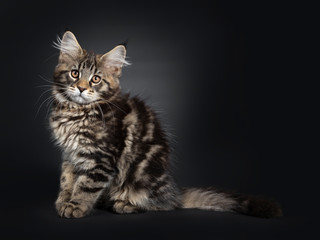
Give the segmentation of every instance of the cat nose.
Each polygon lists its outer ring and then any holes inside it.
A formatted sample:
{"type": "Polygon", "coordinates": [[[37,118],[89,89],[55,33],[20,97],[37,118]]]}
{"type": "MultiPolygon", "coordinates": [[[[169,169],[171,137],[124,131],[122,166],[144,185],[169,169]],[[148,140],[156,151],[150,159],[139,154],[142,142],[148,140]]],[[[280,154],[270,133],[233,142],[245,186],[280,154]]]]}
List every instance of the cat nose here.
{"type": "Polygon", "coordinates": [[[87,89],[85,88],[83,88],[79,86],[76,87],[79,89],[80,93],[81,93],[87,89]]]}

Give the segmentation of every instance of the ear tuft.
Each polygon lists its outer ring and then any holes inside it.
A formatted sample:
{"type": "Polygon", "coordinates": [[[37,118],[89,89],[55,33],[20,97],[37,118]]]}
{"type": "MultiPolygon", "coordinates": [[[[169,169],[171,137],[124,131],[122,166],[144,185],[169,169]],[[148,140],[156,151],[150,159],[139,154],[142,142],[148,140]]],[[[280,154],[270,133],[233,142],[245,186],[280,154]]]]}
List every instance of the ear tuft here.
{"type": "Polygon", "coordinates": [[[81,55],[83,51],[76,38],[72,32],[68,31],[66,31],[63,36],[61,40],[58,35],[57,40],[57,42],[54,42],[53,46],[58,49],[60,50],[60,57],[64,55],[65,54],[74,59],[80,55],[81,55]]]}
{"type": "Polygon", "coordinates": [[[126,50],[125,46],[121,45],[118,45],[110,51],[102,56],[101,59],[101,60],[106,68],[120,68],[120,70],[123,66],[130,65],[130,63],[126,61],[126,50]]]}
{"type": "Polygon", "coordinates": [[[121,45],[125,47],[125,49],[127,49],[128,43],[129,40],[127,38],[125,41],[118,44],[119,45],[121,45]]]}

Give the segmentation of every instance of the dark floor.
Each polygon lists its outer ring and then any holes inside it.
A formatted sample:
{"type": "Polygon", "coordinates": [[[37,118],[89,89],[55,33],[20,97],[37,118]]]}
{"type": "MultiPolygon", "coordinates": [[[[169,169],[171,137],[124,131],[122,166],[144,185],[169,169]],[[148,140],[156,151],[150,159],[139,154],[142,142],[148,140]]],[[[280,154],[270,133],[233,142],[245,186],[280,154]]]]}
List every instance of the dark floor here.
{"type": "Polygon", "coordinates": [[[21,207],[11,208],[9,212],[2,217],[9,220],[3,226],[2,234],[6,237],[1,239],[35,239],[85,239],[97,237],[102,237],[105,239],[208,239],[308,239],[307,235],[312,233],[307,230],[307,222],[304,218],[292,217],[285,217],[270,219],[263,219],[228,213],[213,212],[196,210],[178,210],[170,212],[154,212],[130,215],[119,215],[109,212],[100,210],[96,210],[88,217],[81,219],[64,219],[57,217],[52,203],[46,201],[45,203],[30,205],[27,207],[21,207]]]}

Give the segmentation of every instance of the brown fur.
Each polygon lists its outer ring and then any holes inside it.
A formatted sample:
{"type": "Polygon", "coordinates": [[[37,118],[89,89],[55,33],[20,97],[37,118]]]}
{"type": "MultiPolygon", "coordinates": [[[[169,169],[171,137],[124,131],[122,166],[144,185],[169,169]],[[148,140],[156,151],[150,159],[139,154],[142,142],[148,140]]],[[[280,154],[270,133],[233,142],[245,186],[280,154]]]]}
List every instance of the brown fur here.
{"type": "Polygon", "coordinates": [[[126,51],[124,46],[118,46],[104,55],[97,55],[89,54],[81,48],[74,35],[70,32],[66,32],[58,46],[60,50],[59,62],[54,72],[53,101],[50,118],[50,124],[56,144],[61,148],[63,155],[62,171],[60,181],[60,190],[56,203],[56,209],[59,216],[69,218],[77,218],[87,216],[93,207],[112,208],[115,212],[121,214],[145,211],[165,211],[180,208],[196,208],[207,210],[236,212],[261,217],[269,217],[281,215],[281,209],[277,204],[271,201],[254,197],[246,197],[210,189],[195,188],[179,190],[170,174],[170,149],[167,138],[156,115],[153,110],[137,97],[132,98],[121,93],[119,79],[125,60],[126,51]],[[92,76],[97,76],[103,80],[96,84],[92,81],[92,76]],[[79,78],[74,77],[69,73],[79,71],[79,78]]]}

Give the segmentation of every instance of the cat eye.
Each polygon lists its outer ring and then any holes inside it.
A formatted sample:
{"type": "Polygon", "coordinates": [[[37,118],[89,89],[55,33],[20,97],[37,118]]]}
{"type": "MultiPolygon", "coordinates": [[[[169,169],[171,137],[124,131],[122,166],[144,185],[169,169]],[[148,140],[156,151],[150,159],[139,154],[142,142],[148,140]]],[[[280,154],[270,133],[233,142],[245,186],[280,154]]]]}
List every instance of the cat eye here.
{"type": "Polygon", "coordinates": [[[91,81],[96,84],[100,82],[101,81],[101,77],[100,77],[96,75],[92,77],[91,81]]]}
{"type": "Polygon", "coordinates": [[[74,78],[78,78],[79,76],[79,71],[75,70],[72,70],[71,72],[71,76],[74,78]]]}

